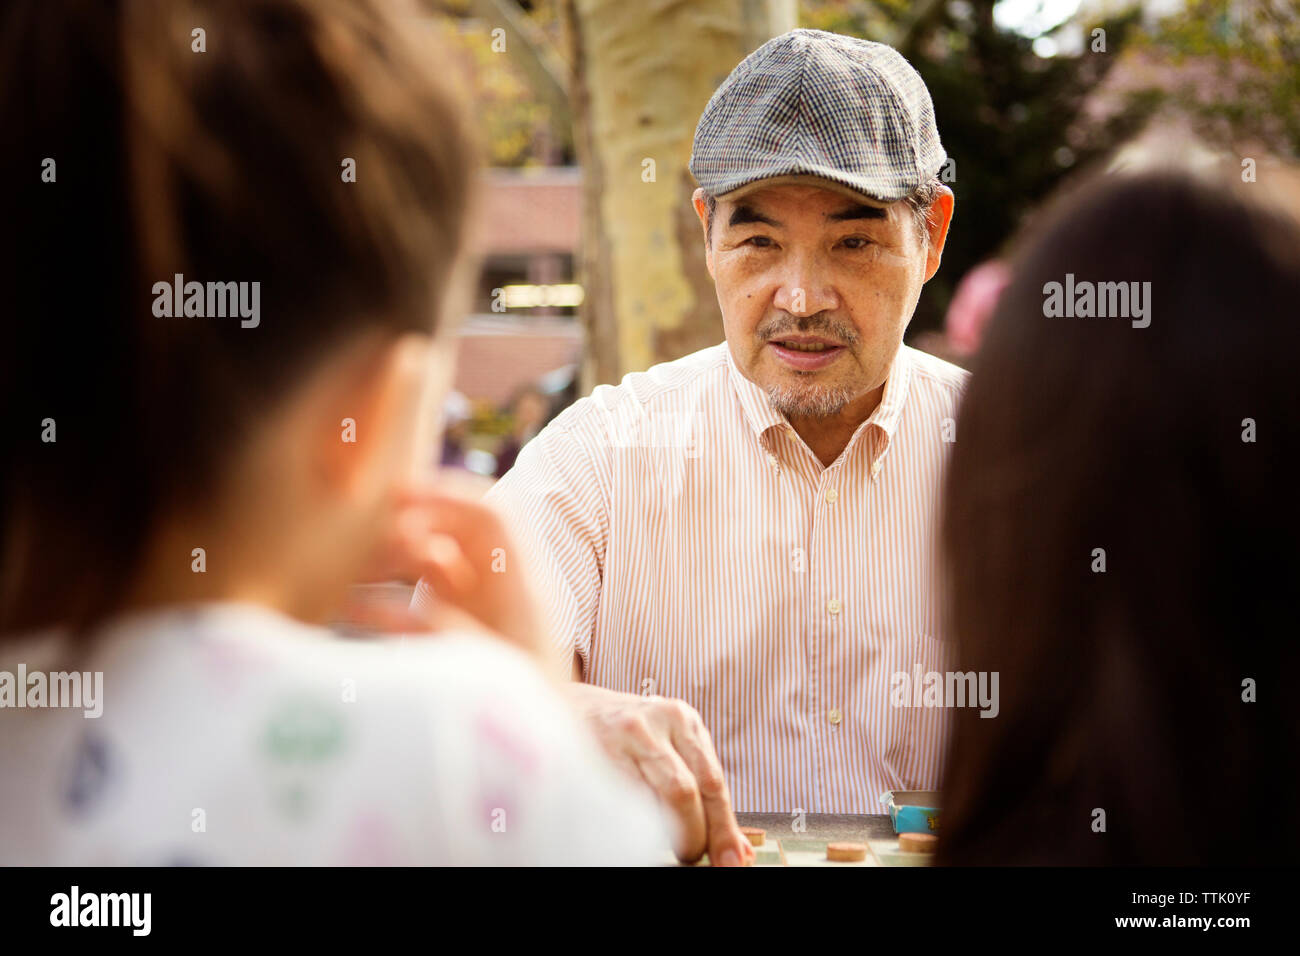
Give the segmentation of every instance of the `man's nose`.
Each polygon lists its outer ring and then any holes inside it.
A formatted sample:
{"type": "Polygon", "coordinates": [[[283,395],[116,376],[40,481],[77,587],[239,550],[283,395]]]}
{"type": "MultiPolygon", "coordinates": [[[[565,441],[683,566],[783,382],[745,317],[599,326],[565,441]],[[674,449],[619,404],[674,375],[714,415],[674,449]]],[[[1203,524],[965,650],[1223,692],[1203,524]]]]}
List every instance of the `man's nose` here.
{"type": "Polygon", "coordinates": [[[832,286],[821,278],[821,269],[809,258],[802,258],[793,262],[780,284],[773,301],[774,307],[797,317],[803,317],[838,308],[838,300],[832,286]]]}

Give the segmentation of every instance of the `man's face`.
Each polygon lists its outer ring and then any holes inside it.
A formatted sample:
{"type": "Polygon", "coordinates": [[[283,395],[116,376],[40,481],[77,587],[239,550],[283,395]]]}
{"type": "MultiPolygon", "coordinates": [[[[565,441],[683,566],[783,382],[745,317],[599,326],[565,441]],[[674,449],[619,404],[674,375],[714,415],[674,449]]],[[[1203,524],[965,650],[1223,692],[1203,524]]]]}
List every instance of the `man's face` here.
{"type": "MultiPolygon", "coordinates": [[[[951,192],[941,196],[931,217],[940,221],[925,233],[916,227],[911,209],[902,201],[878,208],[830,190],[805,185],[779,184],[753,191],[736,201],[717,200],[707,252],[709,270],[715,281],[728,346],[740,370],[766,391],[774,407],[789,417],[834,416],[883,385],[924,283],[936,272],[952,207],[951,192]]],[[[697,190],[694,204],[703,222],[708,216],[702,193],[697,190]]]]}

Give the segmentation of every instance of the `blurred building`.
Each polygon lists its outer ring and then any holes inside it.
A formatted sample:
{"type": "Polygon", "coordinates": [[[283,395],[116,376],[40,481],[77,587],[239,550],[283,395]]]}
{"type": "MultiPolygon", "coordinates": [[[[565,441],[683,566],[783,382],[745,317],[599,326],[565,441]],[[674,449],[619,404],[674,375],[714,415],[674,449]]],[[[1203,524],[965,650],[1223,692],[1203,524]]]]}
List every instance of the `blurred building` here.
{"type": "Polygon", "coordinates": [[[577,310],[583,295],[574,275],[580,239],[582,191],[581,171],[575,167],[545,167],[530,169],[489,170],[482,209],[485,259],[471,314],[461,328],[455,388],[470,401],[500,407],[524,387],[541,383],[547,388],[562,389],[565,372],[578,366],[583,340],[577,310]]]}

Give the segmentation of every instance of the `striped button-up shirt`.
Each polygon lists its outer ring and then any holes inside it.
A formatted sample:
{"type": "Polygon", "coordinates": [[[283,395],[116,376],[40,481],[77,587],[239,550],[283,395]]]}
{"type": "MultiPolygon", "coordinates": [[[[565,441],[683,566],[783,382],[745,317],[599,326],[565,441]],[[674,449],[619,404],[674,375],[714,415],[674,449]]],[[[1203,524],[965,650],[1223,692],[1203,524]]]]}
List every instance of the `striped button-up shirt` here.
{"type": "Polygon", "coordinates": [[[549,609],[549,622],[566,670],[577,653],[585,681],[619,691],[680,698],[696,708],[711,733],[738,811],[882,813],[882,791],[938,787],[949,714],[944,708],[920,706],[922,675],[947,667],[936,536],[942,476],[965,372],[925,353],[901,346],[877,407],[830,466],[825,468],[758,386],[740,373],[725,343],[601,387],[563,412],[522,451],[514,468],[488,495],[503,511],[549,609]]]}

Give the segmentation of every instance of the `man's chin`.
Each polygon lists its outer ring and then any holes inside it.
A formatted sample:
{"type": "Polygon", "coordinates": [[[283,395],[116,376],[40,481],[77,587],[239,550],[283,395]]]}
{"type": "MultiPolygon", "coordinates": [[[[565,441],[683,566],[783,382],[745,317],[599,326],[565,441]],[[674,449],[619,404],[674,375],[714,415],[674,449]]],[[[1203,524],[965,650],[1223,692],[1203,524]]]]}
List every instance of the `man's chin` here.
{"type": "Polygon", "coordinates": [[[797,383],[789,384],[782,382],[767,384],[765,388],[769,403],[773,409],[787,417],[828,417],[840,413],[853,398],[853,391],[842,386],[801,384],[797,383]]]}

